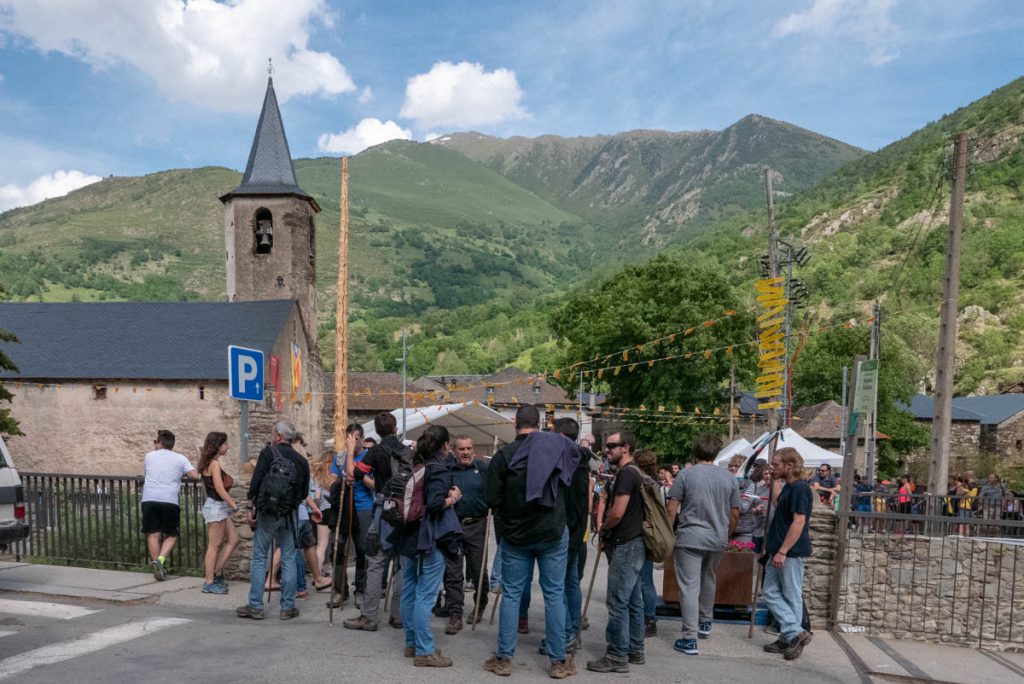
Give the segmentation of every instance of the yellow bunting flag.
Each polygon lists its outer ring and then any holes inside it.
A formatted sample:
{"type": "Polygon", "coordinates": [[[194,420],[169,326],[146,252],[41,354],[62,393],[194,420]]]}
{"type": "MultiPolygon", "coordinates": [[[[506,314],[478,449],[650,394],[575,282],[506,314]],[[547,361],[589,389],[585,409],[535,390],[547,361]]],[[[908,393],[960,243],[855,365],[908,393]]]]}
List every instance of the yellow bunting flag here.
{"type": "Polygon", "coordinates": [[[757,388],[754,396],[759,399],[759,409],[781,408],[781,396],[786,384],[786,364],[785,333],[783,329],[788,302],[785,291],[785,279],[781,277],[760,279],[756,284],[758,311],[757,319],[759,332],[758,338],[759,356],[758,365],[762,374],[756,378],[757,388]]]}

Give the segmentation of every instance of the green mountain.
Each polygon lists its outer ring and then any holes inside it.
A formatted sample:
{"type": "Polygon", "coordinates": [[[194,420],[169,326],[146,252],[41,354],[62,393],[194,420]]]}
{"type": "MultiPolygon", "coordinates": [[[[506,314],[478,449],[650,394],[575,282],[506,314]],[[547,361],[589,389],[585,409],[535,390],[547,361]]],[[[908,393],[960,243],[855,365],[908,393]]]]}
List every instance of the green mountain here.
{"type": "Polygon", "coordinates": [[[474,132],[449,134],[434,140],[433,144],[453,149],[484,164],[546,200],[606,228],[607,237],[622,245],[640,244],[655,248],[681,243],[723,219],[745,212],[764,203],[763,168],[771,167],[780,197],[808,188],[845,163],[865,155],[864,151],[804,129],[757,115],[749,115],[722,131],[678,132],[639,130],[612,135],[571,138],[552,136],[500,139],[474,132]]]}
{"type": "MultiPolygon", "coordinates": [[[[794,273],[809,288],[809,315],[814,321],[833,320],[855,315],[863,318],[876,298],[882,303],[884,340],[905,350],[917,360],[916,381],[927,391],[934,380],[939,308],[942,297],[948,227],[952,138],[958,131],[969,130],[970,148],[963,237],[956,384],[958,393],[990,393],[1024,379],[1024,147],[1024,77],[876,152],[846,165],[810,189],[779,204],[777,219],[781,235],[796,245],[806,245],[812,260],[794,273]]],[[[688,245],[721,264],[737,286],[750,291],[758,272],[757,259],[765,250],[764,210],[726,221],[688,245]]]]}

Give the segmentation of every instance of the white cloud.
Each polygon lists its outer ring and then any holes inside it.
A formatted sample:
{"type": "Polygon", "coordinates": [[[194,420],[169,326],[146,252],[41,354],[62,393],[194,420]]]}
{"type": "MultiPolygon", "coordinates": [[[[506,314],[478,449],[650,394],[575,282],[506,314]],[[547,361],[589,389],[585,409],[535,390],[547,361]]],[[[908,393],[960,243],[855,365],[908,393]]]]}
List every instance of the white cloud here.
{"type": "Polygon", "coordinates": [[[358,97],[358,103],[363,106],[370,104],[373,100],[374,95],[372,89],[368,86],[363,88],[358,97]]]}
{"type": "Polygon", "coordinates": [[[441,134],[436,132],[429,132],[424,135],[424,142],[431,142],[441,137],[441,134]]]}
{"type": "Polygon", "coordinates": [[[341,133],[321,134],[318,139],[318,150],[322,152],[349,154],[356,154],[369,147],[395,139],[410,140],[412,136],[411,131],[390,120],[383,122],[376,118],[365,118],[351,128],[341,133]]]}
{"type": "Polygon", "coordinates": [[[5,211],[18,207],[28,206],[50,198],[62,196],[74,190],[102,180],[99,176],[87,174],[77,170],[60,170],[50,174],[41,176],[23,186],[12,184],[0,186],[0,211],[5,211]]]}
{"type": "Polygon", "coordinates": [[[881,66],[898,58],[903,38],[902,33],[890,17],[897,0],[814,0],[813,5],[806,10],[788,15],[775,24],[774,35],[780,38],[803,34],[819,39],[849,38],[863,46],[867,51],[866,61],[873,66],[881,66]]]}
{"type": "Polygon", "coordinates": [[[487,73],[479,63],[462,62],[457,64],[449,62],[437,62],[427,73],[414,76],[408,80],[405,100],[399,116],[415,120],[420,128],[445,127],[468,127],[498,123],[505,120],[527,117],[527,112],[520,105],[523,94],[514,71],[502,68],[487,73]]]}
{"type": "Polygon", "coordinates": [[[298,94],[332,95],[355,91],[355,85],[344,66],[331,54],[308,49],[311,27],[315,22],[329,28],[334,23],[324,0],[232,0],[226,3],[211,0],[52,0],[3,0],[7,10],[0,13],[0,32],[22,37],[40,51],[65,53],[100,69],[127,62],[151,77],[165,94],[216,109],[252,110],[254,93],[261,90],[266,78],[266,58],[273,58],[276,91],[282,101],[298,94]]]}

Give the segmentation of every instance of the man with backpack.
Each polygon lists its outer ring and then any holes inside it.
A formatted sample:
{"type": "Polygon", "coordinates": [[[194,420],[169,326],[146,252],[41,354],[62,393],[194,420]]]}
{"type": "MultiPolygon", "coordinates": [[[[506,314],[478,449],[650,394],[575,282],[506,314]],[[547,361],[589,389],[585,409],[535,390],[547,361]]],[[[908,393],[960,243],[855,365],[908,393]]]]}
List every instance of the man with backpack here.
{"type": "Polygon", "coordinates": [[[389,624],[396,628],[402,628],[400,605],[402,574],[399,570],[399,555],[385,543],[392,529],[381,517],[384,497],[394,475],[408,474],[412,466],[412,451],[397,438],[397,419],[389,412],[380,412],[374,419],[374,427],[381,441],[370,449],[358,464],[349,459],[346,477],[354,481],[358,474],[360,481],[375,492],[371,521],[367,534],[367,555],[366,586],[358,617],[344,620],[342,625],[349,630],[376,631],[378,627],[379,611],[386,571],[390,562],[393,569],[390,581],[391,598],[389,624]]]}
{"type": "Polygon", "coordinates": [[[668,518],[676,524],[677,536],[673,553],[675,570],[680,589],[680,610],[682,621],[682,638],[673,643],[676,650],[688,655],[697,655],[697,638],[710,638],[716,587],[716,573],[718,565],[739,520],[740,497],[735,478],[729,471],[714,465],[714,460],[721,448],[721,441],[715,435],[703,434],[697,437],[693,446],[694,466],[680,472],[668,493],[668,518]]]}
{"type": "MultiPolygon", "coordinates": [[[[281,621],[299,616],[299,610],[295,605],[297,576],[296,553],[295,554],[299,504],[308,497],[310,474],[308,463],[290,444],[297,434],[295,425],[287,421],[278,421],[272,429],[272,443],[260,452],[247,495],[249,524],[254,527],[253,551],[250,569],[250,587],[247,605],[238,608],[235,613],[241,618],[264,619],[263,596],[271,545],[275,545],[281,551],[281,621]]],[[[310,517],[317,523],[321,518],[320,511],[314,508],[310,517]]]]}
{"type": "Polygon", "coordinates": [[[636,447],[636,437],[625,429],[610,435],[605,441],[604,450],[611,466],[618,471],[610,488],[601,529],[601,542],[609,557],[606,603],[608,610],[608,623],[606,629],[606,654],[601,659],[587,662],[587,669],[596,672],[627,673],[630,665],[646,663],[644,644],[644,608],[641,584],[641,571],[646,555],[644,535],[643,473],[633,463],[633,454],[636,447]]]}

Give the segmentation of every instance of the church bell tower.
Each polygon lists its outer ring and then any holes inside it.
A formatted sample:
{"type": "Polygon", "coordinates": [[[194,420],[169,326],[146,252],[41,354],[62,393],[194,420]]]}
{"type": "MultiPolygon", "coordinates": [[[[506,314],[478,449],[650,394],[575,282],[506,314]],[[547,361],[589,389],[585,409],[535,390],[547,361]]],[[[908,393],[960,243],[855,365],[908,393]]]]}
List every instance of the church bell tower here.
{"type": "Polygon", "coordinates": [[[298,302],[310,340],[316,340],[315,215],[321,210],[315,199],[298,186],[271,76],[268,81],[264,102],[241,185],[219,198],[225,206],[225,228],[227,301],[243,301],[293,299],[298,302]]]}

